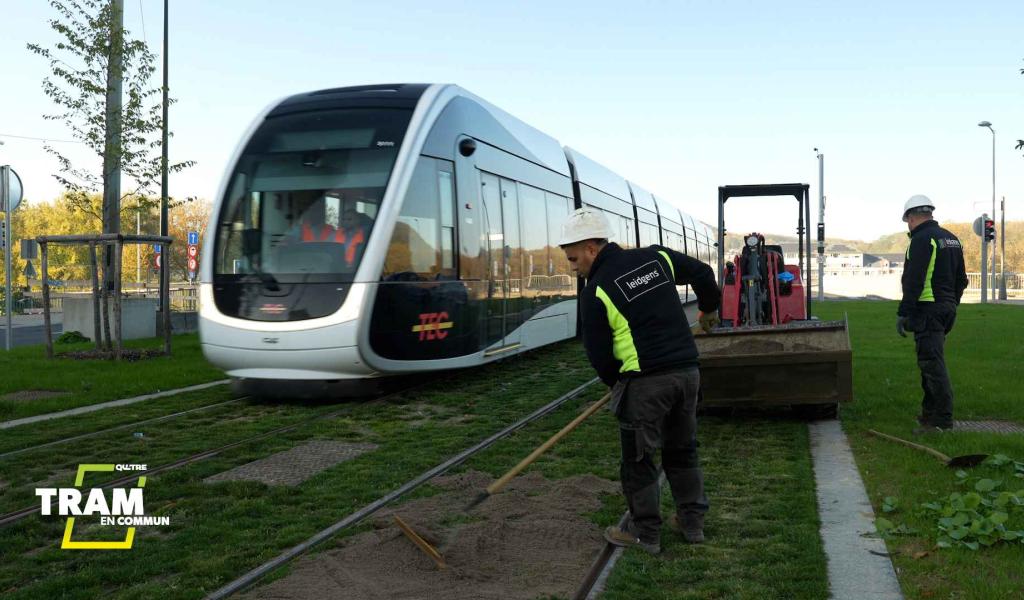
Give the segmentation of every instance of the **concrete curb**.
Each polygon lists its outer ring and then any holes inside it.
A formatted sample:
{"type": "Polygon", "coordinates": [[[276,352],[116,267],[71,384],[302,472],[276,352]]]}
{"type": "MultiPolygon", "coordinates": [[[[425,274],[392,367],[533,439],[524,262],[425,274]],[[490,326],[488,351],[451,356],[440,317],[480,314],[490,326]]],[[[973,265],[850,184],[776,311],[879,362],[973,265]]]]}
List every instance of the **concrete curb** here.
{"type": "Polygon", "coordinates": [[[117,400],[91,405],[79,407],[72,409],[2,422],[0,422],[0,430],[12,428],[17,426],[88,413],[119,406],[123,406],[154,399],[205,389],[216,386],[228,384],[230,380],[225,379],[207,383],[124,399],[117,400]]]}
{"type": "Polygon", "coordinates": [[[830,597],[837,600],[902,600],[903,595],[883,539],[864,536],[875,533],[874,514],[846,436],[837,420],[812,422],[809,427],[823,545],[827,556],[830,597]]]}

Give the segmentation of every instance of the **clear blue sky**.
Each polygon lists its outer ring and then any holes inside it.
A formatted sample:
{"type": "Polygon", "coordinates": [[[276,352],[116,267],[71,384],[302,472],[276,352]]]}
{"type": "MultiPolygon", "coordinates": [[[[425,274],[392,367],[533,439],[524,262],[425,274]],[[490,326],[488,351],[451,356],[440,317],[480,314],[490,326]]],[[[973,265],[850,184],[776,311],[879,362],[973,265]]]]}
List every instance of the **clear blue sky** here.
{"type": "MultiPolygon", "coordinates": [[[[386,2],[174,0],[171,4],[170,76],[173,98],[171,160],[195,159],[199,166],[171,179],[171,195],[212,197],[240,135],[261,108],[278,97],[312,89],[380,82],[456,82],[710,223],[715,220],[718,185],[808,181],[817,198],[816,146],[824,152],[829,235],[866,240],[901,229],[902,203],[912,194],[925,193],[938,204],[938,220],[969,221],[991,203],[991,133],[975,124],[989,119],[997,130],[997,194],[1007,196],[1008,219],[1024,219],[1024,156],[1012,148],[1024,132],[1024,3],[1019,0],[859,2],[783,1],[496,2],[391,0],[386,2]]],[[[68,139],[62,125],[41,118],[52,106],[39,85],[49,67],[25,49],[27,41],[52,45],[55,38],[46,21],[55,13],[44,0],[7,0],[0,49],[5,85],[0,101],[0,133],[68,139]]],[[[61,191],[50,175],[57,167],[38,142],[0,136],[0,163],[10,163],[24,178],[27,198],[50,200],[61,191]]],[[[790,200],[733,200],[728,228],[792,233],[796,211],[790,200]]],[[[126,0],[126,27],[143,36],[159,55],[162,29],[161,0],[126,0]]]]}

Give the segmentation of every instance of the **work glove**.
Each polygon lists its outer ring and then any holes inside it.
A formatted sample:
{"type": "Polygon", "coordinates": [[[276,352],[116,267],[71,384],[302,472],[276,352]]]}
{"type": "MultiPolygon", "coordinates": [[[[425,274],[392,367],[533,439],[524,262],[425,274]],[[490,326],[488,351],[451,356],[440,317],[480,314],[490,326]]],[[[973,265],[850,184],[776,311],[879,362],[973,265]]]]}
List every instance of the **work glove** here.
{"type": "Polygon", "coordinates": [[[908,329],[909,322],[909,318],[904,316],[897,316],[897,321],[896,325],[897,333],[902,337],[906,337],[906,331],[910,329],[908,329]]]}
{"type": "Polygon", "coordinates": [[[720,324],[720,318],[717,310],[708,313],[700,312],[698,313],[699,323],[702,330],[706,333],[710,333],[714,327],[720,324]]]}

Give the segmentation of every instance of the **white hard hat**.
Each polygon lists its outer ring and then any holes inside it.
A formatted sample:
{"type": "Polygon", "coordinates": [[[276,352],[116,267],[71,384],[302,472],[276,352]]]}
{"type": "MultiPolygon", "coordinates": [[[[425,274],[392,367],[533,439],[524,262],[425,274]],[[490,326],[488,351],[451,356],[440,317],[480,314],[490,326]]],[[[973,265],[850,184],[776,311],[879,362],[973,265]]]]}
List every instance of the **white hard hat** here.
{"type": "Polygon", "coordinates": [[[572,212],[562,226],[561,236],[558,242],[559,246],[565,246],[589,239],[609,239],[613,234],[606,218],[599,210],[589,207],[583,207],[572,212]]]}
{"type": "Polygon", "coordinates": [[[916,208],[927,208],[932,211],[934,211],[935,207],[932,201],[927,196],[918,194],[909,198],[905,204],[903,215],[903,221],[907,222],[907,216],[909,211],[916,208]]]}

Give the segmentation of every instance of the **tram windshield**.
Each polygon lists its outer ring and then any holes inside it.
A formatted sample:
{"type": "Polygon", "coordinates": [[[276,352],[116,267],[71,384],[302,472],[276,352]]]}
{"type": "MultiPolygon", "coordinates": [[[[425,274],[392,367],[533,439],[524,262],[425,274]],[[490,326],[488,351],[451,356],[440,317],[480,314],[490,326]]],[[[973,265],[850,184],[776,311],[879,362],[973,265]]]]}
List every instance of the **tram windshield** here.
{"type": "Polygon", "coordinates": [[[250,140],[235,167],[218,220],[214,273],[220,281],[244,281],[257,278],[270,288],[279,283],[351,283],[371,232],[412,111],[401,109],[342,109],[292,114],[268,118],[250,140]]]}

